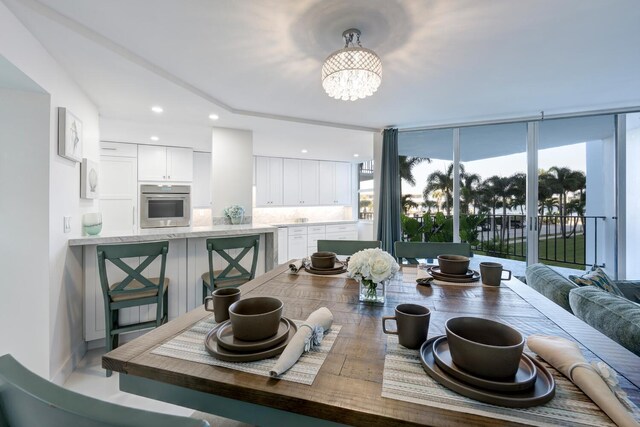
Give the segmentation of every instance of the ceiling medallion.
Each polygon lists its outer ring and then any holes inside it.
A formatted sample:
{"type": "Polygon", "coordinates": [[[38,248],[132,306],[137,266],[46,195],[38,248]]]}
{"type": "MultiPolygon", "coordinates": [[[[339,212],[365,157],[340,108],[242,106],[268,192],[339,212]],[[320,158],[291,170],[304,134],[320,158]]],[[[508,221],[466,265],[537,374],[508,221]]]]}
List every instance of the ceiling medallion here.
{"type": "Polygon", "coordinates": [[[342,33],[346,44],[343,48],[332,53],[325,61],[322,68],[322,85],[328,95],[333,98],[337,99],[354,101],[369,96],[376,92],[381,83],[382,64],[380,59],[374,51],[362,47],[360,43],[360,31],[356,29],[348,29],[342,33]]]}

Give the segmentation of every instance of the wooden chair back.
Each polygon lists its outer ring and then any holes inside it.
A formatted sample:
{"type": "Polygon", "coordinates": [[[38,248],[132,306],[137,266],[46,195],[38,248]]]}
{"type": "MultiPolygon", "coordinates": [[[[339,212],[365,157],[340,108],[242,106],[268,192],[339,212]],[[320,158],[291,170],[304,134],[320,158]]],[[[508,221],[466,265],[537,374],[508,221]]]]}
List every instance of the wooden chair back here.
{"type": "Polygon", "coordinates": [[[337,255],[350,256],[359,251],[366,249],[377,248],[381,248],[381,241],[350,240],[317,240],[317,247],[318,251],[326,251],[335,252],[337,255]]]}
{"type": "MultiPolygon", "coordinates": [[[[169,245],[169,241],[161,241],[157,242],[140,243],[132,244],[102,245],[97,246],[98,265],[100,281],[104,295],[116,296],[125,294],[133,296],[137,293],[142,293],[150,289],[154,289],[162,286],[165,278],[166,261],[169,245]],[[110,289],[107,273],[106,264],[107,260],[128,275],[114,288],[110,289]],[[152,282],[142,275],[143,271],[159,256],[161,256],[161,263],[159,281],[159,285],[152,282]],[[134,269],[124,262],[122,259],[147,256],[147,258],[134,269]],[[131,290],[125,289],[134,279],[145,287],[131,290]]],[[[162,299],[162,292],[160,287],[158,294],[158,300],[162,299]]]]}
{"type": "Polygon", "coordinates": [[[219,285],[224,285],[224,282],[228,282],[242,280],[252,280],[255,276],[257,265],[260,235],[251,235],[226,238],[211,238],[206,240],[209,262],[209,283],[212,289],[219,285]],[[229,264],[215,277],[214,272],[213,253],[215,252],[229,264]],[[248,270],[240,264],[243,259],[253,248],[252,260],[250,270],[248,270]],[[237,249],[241,251],[236,256],[232,256],[229,252],[229,250],[237,249]],[[238,273],[231,274],[235,269],[238,273]]]}
{"type": "Polygon", "coordinates": [[[208,427],[209,423],[202,420],[156,413],[109,403],[67,390],[44,379],[30,371],[18,362],[11,355],[7,354],[0,357],[0,426],[35,426],[66,427],[70,426],[99,427],[125,426],[136,427],[208,427]]]}
{"type": "Polygon", "coordinates": [[[395,254],[398,259],[399,263],[403,263],[403,259],[406,259],[408,264],[419,264],[418,259],[427,259],[430,263],[439,256],[444,254],[457,255],[461,255],[471,257],[473,254],[470,245],[466,243],[438,242],[407,242],[395,241],[395,254]]]}

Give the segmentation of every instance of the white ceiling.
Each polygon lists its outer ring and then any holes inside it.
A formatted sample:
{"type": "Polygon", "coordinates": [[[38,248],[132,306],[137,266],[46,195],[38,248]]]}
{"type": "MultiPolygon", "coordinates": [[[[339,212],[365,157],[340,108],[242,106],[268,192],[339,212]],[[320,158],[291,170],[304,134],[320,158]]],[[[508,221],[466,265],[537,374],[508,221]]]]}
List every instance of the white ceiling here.
{"type": "Polygon", "coordinates": [[[95,102],[104,118],[152,123],[159,121],[182,126],[211,127],[207,114],[214,112],[221,116],[216,125],[254,130],[254,135],[265,134],[264,140],[286,140],[293,151],[304,145],[327,143],[330,151],[345,156],[362,149],[345,145],[345,140],[371,146],[371,133],[344,134],[322,125],[308,128],[273,122],[273,116],[295,121],[327,122],[357,128],[407,127],[534,115],[543,110],[547,114],[640,105],[640,44],[640,8],[637,0],[517,0],[254,0],[109,0],[2,0],[66,68],[95,102]],[[341,32],[351,26],[361,29],[363,46],[376,50],[383,62],[383,83],[375,96],[353,102],[334,100],[322,92],[319,69],[326,56],[342,46],[341,32]],[[161,118],[151,117],[148,108],[157,103],[166,109],[161,118]],[[304,141],[295,140],[300,133],[304,141]]]}

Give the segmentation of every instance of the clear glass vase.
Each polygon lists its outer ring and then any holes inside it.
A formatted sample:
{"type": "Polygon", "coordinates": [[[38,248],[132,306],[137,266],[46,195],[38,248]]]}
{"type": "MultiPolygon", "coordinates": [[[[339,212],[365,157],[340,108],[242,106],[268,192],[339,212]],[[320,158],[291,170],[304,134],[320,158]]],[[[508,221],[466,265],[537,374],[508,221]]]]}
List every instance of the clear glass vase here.
{"type": "Polygon", "coordinates": [[[231,216],[230,219],[231,224],[242,224],[244,219],[244,215],[239,215],[241,216],[231,216]]]}
{"type": "Polygon", "coordinates": [[[359,282],[359,301],[366,303],[373,304],[384,304],[385,300],[386,284],[388,283],[388,279],[378,283],[369,280],[361,279],[359,282]]]}

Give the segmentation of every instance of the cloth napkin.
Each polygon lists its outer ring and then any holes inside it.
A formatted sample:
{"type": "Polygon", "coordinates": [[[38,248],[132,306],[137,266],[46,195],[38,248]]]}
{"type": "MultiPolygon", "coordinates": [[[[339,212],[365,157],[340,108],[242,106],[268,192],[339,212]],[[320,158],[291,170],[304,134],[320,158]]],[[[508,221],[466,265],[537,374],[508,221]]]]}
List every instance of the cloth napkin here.
{"type": "Polygon", "coordinates": [[[321,307],[312,313],[302,325],[298,329],[294,336],[288,344],[270,372],[270,377],[276,377],[285,372],[294,365],[303,353],[312,349],[314,345],[319,345],[324,335],[331,327],[333,320],[333,316],[329,309],[325,307],[321,307]]]}
{"type": "Polygon", "coordinates": [[[638,409],[633,403],[626,398],[626,394],[618,386],[617,374],[603,362],[599,362],[592,364],[587,363],[576,343],[561,337],[539,335],[535,334],[527,337],[527,344],[529,348],[567,377],[589,397],[596,404],[619,426],[640,426],[640,419],[638,409]]]}
{"type": "Polygon", "coordinates": [[[304,259],[301,259],[289,264],[290,274],[297,274],[301,268],[302,269],[304,266],[304,259]]]}
{"type": "Polygon", "coordinates": [[[434,280],[427,270],[421,268],[417,268],[416,284],[417,283],[421,285],[425,285],[430,286],[430,283],[434,280]]]}

